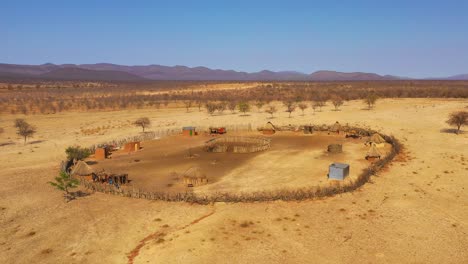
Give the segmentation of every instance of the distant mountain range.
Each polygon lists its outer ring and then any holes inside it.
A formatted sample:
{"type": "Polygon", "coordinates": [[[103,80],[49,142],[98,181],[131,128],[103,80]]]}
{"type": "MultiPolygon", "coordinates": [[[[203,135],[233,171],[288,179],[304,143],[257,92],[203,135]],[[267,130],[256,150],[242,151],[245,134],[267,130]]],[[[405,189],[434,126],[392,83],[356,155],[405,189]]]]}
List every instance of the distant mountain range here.
{"type": "MultiPolygon", "coordinates": [[[[210,69],[205,67],[167,66],[158,65],[136,66],[128,66],[104,63],[92,64],[63,64],[59,65],[47,63],[40,65],[32,65],[0,64],[0,79],[33,79],[56,80],[123,81],[177,80],[194,80],[243,81],[261,81],[265,80],[278,81],[355,81],[398,80],[404,80],[409,78],[387,75],[380,75],[375,73],[355,72],[350,73],[331,71],[319,71],[309,74],[291,71],[283,71],[275,72],[266,70],[252,73],[230,70],[210,69]]],[[[463,74],[449,77],[439,78],[432,78],[442,80],[468,80],[468,74],[463,74]]]]}

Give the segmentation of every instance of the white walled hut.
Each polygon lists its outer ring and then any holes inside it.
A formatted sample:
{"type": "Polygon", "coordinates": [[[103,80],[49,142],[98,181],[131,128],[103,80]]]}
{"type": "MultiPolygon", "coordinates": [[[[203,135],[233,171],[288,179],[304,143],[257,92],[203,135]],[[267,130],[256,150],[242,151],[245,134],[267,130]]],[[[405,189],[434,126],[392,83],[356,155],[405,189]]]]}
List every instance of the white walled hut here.
{"type": "Polygon", "coordinates": [[[338,180],[344,180],[349,174],[350,167],[349,164],[339,163],[332,163],[329,167],[329,172],[328,177],[329,179],[338,180]]]}

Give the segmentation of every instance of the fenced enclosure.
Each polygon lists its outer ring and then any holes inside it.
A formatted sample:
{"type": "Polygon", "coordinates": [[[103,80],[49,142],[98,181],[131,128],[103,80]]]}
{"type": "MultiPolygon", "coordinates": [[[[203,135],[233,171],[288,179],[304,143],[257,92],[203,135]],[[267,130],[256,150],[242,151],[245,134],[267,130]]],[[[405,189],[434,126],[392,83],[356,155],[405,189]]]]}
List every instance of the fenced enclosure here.
{"type": "Polygon", "coordinates": [[[269,149],[271,145],[271,139],[263,137],[253,137],[231,136],[220,137],[214,138],[206,142],[204,147],[205,151],[210,152],[222,152],[245,153],[251,153],[263,151],[269,149]]]}
{"type": "MultiPolygon", "coordinates": [[[[183,192],[151,191],[144,191],[129,185],[116,186],[105,183],[93,182],[80,178],[81,184],[86,188],[92,191],[121,196],[142,199],[183,202],[206,204],[214,202],[256,202],[280,200],[288,201],[312,199],[336,195],[342,193],[354,191],[369,181],[370,177],[375,174],[390,162],[402,151],[402,146],[398,140],[392,136],[388,136],[380,133],[387,143],[393,145],[390,153],[380,160],[372,164],[358,176],[355,180],[344,183],[336,183],[326,186],[316,186],[293,189],[281,189],[266,191],[246,193],[219,193],[207,194],[195,193],[190,190],[183,192]]],[[[223,136],[207,142],[208,145],[210,141],[223,143],[234,142],[242,142],[245,144],[259,144],[258,148],[246,150],[241,148],[236,150],[240,152],[245,151],[261,151],[269,148],[271,143],[271,139],[262,137],[245,137],[223,136]]],[[[121,146],[127,142],[138,140],[142,141],[178,134],[181,132],[175,129],[169,129],[162,132],[151,132],[135,137],[130,137],[114,141],[111,141],[121,146]]],[[[368,136],[378,131],[361,128],[354,126],[343,126],[342,131],[348,131],[353,130],[362,135],[368,136]]],[[[329,126],[325,125],[318,125],[313,127],[315,131],[329,131],[329,126]]],[[[243,127],[247,129],[253,127],[249,124],[243,127]]]]}

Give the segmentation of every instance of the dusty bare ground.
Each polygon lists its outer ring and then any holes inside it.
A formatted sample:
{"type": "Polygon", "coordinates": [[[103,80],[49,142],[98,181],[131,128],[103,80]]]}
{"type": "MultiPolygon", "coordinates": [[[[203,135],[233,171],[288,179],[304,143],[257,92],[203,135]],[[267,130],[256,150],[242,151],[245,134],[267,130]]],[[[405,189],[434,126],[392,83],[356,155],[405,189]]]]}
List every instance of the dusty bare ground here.
{"type": "Polygon", "coordinates": [[[149,116],[154,124],[153,129],[195,124],[240,123],[264,123],[267,119],[266,113],[254,113],[245,117],[229,114],[211,117],[194,109],[188,115],[184,109],[173,109],[163,112],[145,110],[95,113],[67,113],[26,118],[39,128],[34,144],[22,145],[11,127],[12,120],[18,116],[2,116],[0,126],[6,128],[0,144],[12,142],[0,147],[0,225],[0,263],[278,263],[468,263],[468,176],[468,133],[456,135],[439,131],[447,126],[444,122],[449,112],[466,108],[467,100],[402,99],[380,101],[374,111],[365,111],[361,102],[349,102],[341,112],[330,111],[329,107],[314,115],[308,111],[304,117],[297,115],[290,119],[283,113],[273,121],[279,123],[332,123],[336,121],[367,125],[400,138],[406,149],[406,154],[358,191],[322,200],[295,202],[277,202],[246,204],[215,204],[206,206],[181,203],[167,203],[116,197],[98,193],[80,198],[67,204],[59,193],[45,183],[56,175],[59,160],[63,158],[63,148],[74,143],[85,145],[139,132],[127,122],[141,116],[149,116]],[[105,133],[85,136],[80,132],[82,128],[111,124],[105,133]]]}
{"type": "MultiPolygon", "coordinates": [[[[202,133],[198,136],[190,137],[179,135],[171,136],[142,143],[142,149],[137,152],[118,151],[113,153],[111,159],[95,161],[92,157],[89,162],[95,170],[118,173],[127,173],[132,182],[127,186],[143,190],[154,191],[186,192],[191,190],[204,194],[215,192],[246,192],[279,190],[328,185],[331,181],[327,180],[328,164],[335,162],[347,162],[351,167],[350,177],[346,178],[345,182],[354,180],[370,163],[365,158],[367,148],[364,139],[346,139],[344,133],[327,135],[327,133],[317,132],[311,135],[305,135],[301,132],[279,132],[274,135],[268,137],[272,139],[271,148],[262,152],[241,154],[237,153],[208,153],[203,148],[205,142],[213,137],[202,133]],[[192,168],[197,168],[200,174],[205,175],[209,181],[207,185],[188,188],[181,179],[184,172],[192,168]],[[344,149],[343,153],[331,154],[326,151],[328,144],[341,143],[344,149]]],[[[261,136],[260,132],[227,132],[231,135],[261,136]]],[[[381,148],[382,155],[386,154],[385,149],[381,148]]]]}

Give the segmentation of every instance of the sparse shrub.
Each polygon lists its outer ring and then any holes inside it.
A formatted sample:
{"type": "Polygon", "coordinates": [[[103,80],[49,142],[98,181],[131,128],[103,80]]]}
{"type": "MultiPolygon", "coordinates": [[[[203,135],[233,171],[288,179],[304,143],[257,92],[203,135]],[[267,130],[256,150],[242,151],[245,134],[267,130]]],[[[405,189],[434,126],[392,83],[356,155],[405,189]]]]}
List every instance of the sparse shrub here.
{"type": "Polygon", "coordinates": [[[133,125],[138,126],[136,127],[140,127],[142,128],[142,132],[145,132],[145,128],[149,127],[151,124],[151,122],[148,117],[144,117],[137,119],[134,123],[133,121],[133,125]]]}
{"type": "Polygon", "coordinates": [[[266,112],[270,114],[272,119],[274,117],[274,113],[278,112],[277,111],[277,110],[276,106],[272,105],[269,105],[265,111],[266,112]]]}
{"type": "Polygon", "coordinates": [[[217,110],[217,106],[216,104],[211,102],[207,102],[205,105],[205,107],[207,111],[210,115],[213,115],[216,110],[217,110]]]}
{"type": "Polygon", "coordinates": [[[237,106],[237,102],[233,100],[232,100],[228,102],[228,106],[229,110],[233,113],[235,113],[235,110],[237,106]]]}
{"type": "Polygon", "coordinates": [[[302,111],[302,115],[304,116],[304,112],[306,108],[307,110],[308,106],[306,103],[301,102],[301,103],[298,104],[298,106],[301,110],[302,111]]]}
{"type": "Polygon", "coordinates": [[[17,127],[17,134],[23,137],[24,139],[24,143],[25,145],[28,137],[33,137],[33,136],[36,132],[36,128],[28,123],[23,119],[16,119],[14,125],[16,129],[17,127]]]}
{"type": "Polygon", "coordinates": [[[58,177],[55,177],[55,182],[48,182],[49,184],[59,190],[64,191],[64,198],[68,201],[72,200],[74,197],[70,194],[69,189],[76,188],[79,184],[78,180],[72,177],[68,174],[66,174],[68,173],[61,171],[58,177]]]}
{"type": "Polygon", "coordinates": [[[468,125],[468,112],[464,111],[457,111],[459,112],[454,112],[449,115],[449,119],[445,122],[448,124],[457,127],[456,134],[459,134],[460,130],[463,125],[468,125]]]}
{"type": "Polygon", "coordinates": [[[83,160],[91,155],[91,151],[87,148],[83,148],[79,146],[69,146],[65,151],[68,160],[83,160]]]}
{"type": "Polygon", "coordinates": [[[186,100],[185,102],[184,100],[185,109],[186,107],[186,112],[189,112],[190,107],[191,107],[193,102],[190,100],[186,100]]]}
{"type": "Polygon", "coordinates": [[[333,105],[334,105],[335,109],[335,111],[338,111],[340,106],[343,105],[343,101],[341,97],[334,95],[336,96],[333,96],[331,100],[333,105]]]}
{"type": "Polygon", "coordinates": [[[378,98],[377,94],[373,91],[370,92],[369,91],[364,99],[364,103],[366,103],[368,107],[369,110],[373,108],[374,108],[376,102],[378,98]]]}
{"type": "Polygon", "coordinates": [[[245,115],[247,111],[248,113],[250,110],[250,104],[247,102],[240,102],[238,105],[239,110],[245,115]]]}
{"type": "Polygon", "coordinates": [[[257,100],[255,104],[255,105],[257,108],[258,112],[260,112],[262,107],[265,105],[265,102],[261,100],[257,100]]]}

